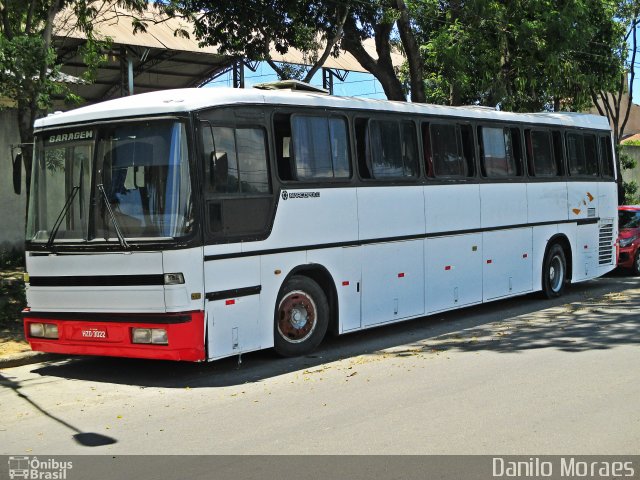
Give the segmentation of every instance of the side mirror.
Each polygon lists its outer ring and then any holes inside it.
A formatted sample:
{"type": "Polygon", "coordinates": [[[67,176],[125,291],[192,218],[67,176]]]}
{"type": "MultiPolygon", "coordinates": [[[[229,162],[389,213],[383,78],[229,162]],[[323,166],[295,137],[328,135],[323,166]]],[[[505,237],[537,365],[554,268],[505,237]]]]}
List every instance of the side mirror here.
{"type": "Polygon", "coordinates": [[[13,185],[14,191],[17,195],[21,195],[22,177],[22,168],[23,160],[22,153],[17,153],[13,160],[12,159],[13,165],[13,185]]]}

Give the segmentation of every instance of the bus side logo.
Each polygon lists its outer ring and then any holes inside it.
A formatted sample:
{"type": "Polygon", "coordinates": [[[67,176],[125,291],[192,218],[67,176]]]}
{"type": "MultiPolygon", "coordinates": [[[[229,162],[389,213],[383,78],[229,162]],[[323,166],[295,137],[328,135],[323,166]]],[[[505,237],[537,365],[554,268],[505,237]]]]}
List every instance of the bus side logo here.
{"type": "Polygon", "coordinates": [[[296,191],[290,192],[283,190],[281,195],[283,200],[292,199],[298,199],[319,198],[321,193],[316,191],[306,192],[302,192],[296,191]]]}

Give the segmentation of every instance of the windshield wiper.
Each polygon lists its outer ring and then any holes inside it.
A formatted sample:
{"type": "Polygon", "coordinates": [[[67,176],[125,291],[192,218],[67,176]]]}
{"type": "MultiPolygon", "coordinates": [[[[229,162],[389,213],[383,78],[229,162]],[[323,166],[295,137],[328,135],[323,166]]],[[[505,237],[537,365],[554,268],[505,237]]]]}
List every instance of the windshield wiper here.
{"type": "Polygon", "coordinates": [[[65,203],[61,211],[54,224],[46,245],[47,248],[51,249],[62,222],[66,216],[67,213],[76,195],[80,188],[79,186],[74,186],[69,194],[65,203]]]}
{"type": "Polygon", "coordinates": [[[119,242],[123,249],[129,249],[130,247],[121,231],[118,223],[114,213],[110,205],[109,199],[105,191],[103,184],[98,184],[97,187],[101,194],[106,207],[110,217],[119,240],[119,242]]]}

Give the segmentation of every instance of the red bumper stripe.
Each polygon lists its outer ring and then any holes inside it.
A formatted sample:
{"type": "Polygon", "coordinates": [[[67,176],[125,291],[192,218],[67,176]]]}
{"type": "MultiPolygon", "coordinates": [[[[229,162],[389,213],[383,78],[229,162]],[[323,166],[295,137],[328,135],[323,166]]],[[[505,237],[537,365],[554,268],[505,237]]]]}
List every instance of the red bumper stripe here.
{"type": "Polygon", "coordinates": [[[68,320],[57,318],[38,317],[36,312],[30,312],[29,317],[24,319],[25,335],[34,351],[79,355],[91,355],[189,361],[205,361],[204,311],[184,313],[190,317],[190,321],[183,323],[161,323],[153,324],[136,322],[136,314],[131,314],[129,323],[119,322],[108,323],[91,321],[91,314],[86,314],[87,320],[68,320]],[[168,345],[142,344],[134,344],[131,340],[131,328],[158,328],[167,329],[168,345]],[[59,339],[34,338],[29,335],[29,327],[30,323],[51,323],[58,325],[59,339]]]}

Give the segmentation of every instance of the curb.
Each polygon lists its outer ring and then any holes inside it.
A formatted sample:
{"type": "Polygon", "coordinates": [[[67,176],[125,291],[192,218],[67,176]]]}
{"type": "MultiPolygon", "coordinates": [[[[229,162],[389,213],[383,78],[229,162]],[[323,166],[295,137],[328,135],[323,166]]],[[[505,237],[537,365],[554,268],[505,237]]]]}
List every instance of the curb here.
{"type": "Polygon", "coordinates": [[[53,360],[62,359],[66,357],[64,355],[47,353],[43,352],[26,351],[0,358],[0,369],[17,367],[32,364],[53,360]]]}

